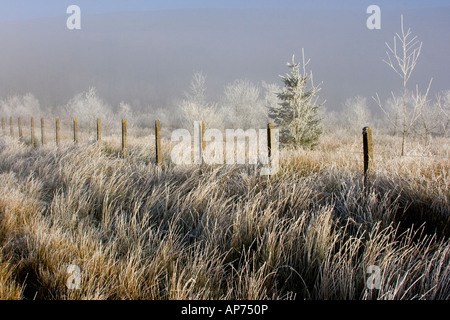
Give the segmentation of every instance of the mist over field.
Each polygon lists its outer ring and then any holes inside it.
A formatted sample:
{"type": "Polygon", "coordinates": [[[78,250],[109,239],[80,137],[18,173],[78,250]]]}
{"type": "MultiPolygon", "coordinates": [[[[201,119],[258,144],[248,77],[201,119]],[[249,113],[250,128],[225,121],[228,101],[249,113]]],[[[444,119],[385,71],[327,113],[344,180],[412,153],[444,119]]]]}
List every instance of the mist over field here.
{"type": "Polygon", "coordinates": [[[302,47],[311,61],[310,66],[317,82],[323,81],[321,94],[328,109],[340,111],[346,98],[358,95],[368,97],[370,107],[377,112],[369,98],[377,92],[384,98],[388,98],[391,91],[401,90],[398,79],[381,60],[385,58],[385,42],[390,41],[399,28],[400,13],[405,14],[405,22],[423,42],[423,54],[411,80],[423,89],[433,76],[432,95],[447,88],[450,81],[450,68],[447,62],[450,49],[447,32],[450,28],[450,7],[428,7],[382,4],[381,30],[368,30],[366,25],[368,3],[362,1],[344,5],[315,5],[307,2],[303,10],[301,3],[272,8],[162,8],[154,11],[96,13],[87,5],[82,7],[82,30],[69,31],[66,27],[65,6],[61,5],[56,17],[38,17],[9,21],[0,21],[0,96],[33,93],[43,106],[57,107],[66,104],[68,99],[95,86],[100,97],[116,109],[121,100],[129,103],[133,109],[146,110],[153,108],[172,109],[176,100],[182,98],[192,76],[197,71],[207,76],[207,97],[212,101],[220,100],[225,86],[237,79],[247,79],[259,85],[263,82],[281,84],[278,76],[286,73],[285,63],[291,60],[293,54],[300,58],[302,47]]]}
{"type": "MultiPolygon", "coordinates": [[[[450,300],[450,75],[449,58],[450,4],[444,0],[377,1],[381,11],[381,29],[370,30],[367,10],[372,1],[255,0],[75,1],[81,9],[81,30],[66,11],[73,1],[32,0],[0,1],[0,300],[186,300],[190,310],[192,300],[288,300],[450,300]]],[[[184,315],[187,310],[165,305],[164,314],[184,315]]]]}

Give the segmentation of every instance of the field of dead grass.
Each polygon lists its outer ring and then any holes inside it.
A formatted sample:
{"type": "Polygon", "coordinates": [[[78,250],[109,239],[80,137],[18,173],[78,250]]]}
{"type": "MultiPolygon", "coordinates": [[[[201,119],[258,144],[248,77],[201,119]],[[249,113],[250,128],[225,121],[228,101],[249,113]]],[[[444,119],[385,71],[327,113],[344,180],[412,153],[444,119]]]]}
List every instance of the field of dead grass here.
{"type": "Polygon", "coordinates": [[[374,135],[375,155],[374,169],[368,187],[363,186],[360,137],[325,136],[316,151],[285,150],[281,152],[279,173],[270,177],[260,175],[259,168],[252,165],[176,166],[170,163],[168,146],[164,150],[166,160],[161,168],[154,164],[154,144],[152,136],[129,137],[130,157],[125,159],[120,158],[120,136],[105,137],[101,145],[87,139],[75,146],[68,142],[57,148],[51,143],[38,149],[5,136],[0,136],[0,299],[354,299],[450,299],[450,218],[449,191],[450,145],[447,140],[436,139],[426,148],[413,141],[407,146],[411,157],[396,157],[400,139],[374,135]],[[367,286],[370,275],[366,271],[371,264],[380,267],[381,289],[370,290],[367,286]],[[69,265],[77,265],[81,271],[80,288],[71,290],[67,286],[69,265]]]}

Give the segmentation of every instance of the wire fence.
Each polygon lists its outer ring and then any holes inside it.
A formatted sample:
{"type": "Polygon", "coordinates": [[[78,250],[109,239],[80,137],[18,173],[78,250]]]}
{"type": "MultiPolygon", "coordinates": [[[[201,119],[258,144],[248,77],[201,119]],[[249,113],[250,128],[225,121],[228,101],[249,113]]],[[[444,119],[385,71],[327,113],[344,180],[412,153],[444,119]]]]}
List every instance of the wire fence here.
{"type": "MultiPolygon", "coordinates": [[[[43,117],[39,119],[18,117],[17,119],[1,117],[1,123],[2,133],[19,139],[24,142],[29,141],[32,145],[36,146],[53,143],[60,144],[62,140],[67,142],[73,140],[74,144],[82,141],[95,139],[101,142],[102,136],[101,120],[97,118],[96,125],[83,123],[81,127],[76,119],[61,119],[57,118],[53,120],[45,121],[43,117]]],[[[373,163],[377,159],[383,160],[388,158],[392,159],[396,158],[403,159],[411,158],[416,159],[450,160],[450,155],[446,154],[408,154],[402,155],[398,153],[373,150],[373,146],[371,134],[371,129],[370,132],[369,143],[371,150],[365,150],[366,139],[363,131],[363,148],[360,150],[337,150],[331,151],[336,155],[343,156],[338,160],[348,162],[364,163],[364,171],[368,170],[369,163],[373,163]]],[[[155,141],[155,159],[158,164],[162,162],[161,141],[161,124],[159,120],[155,120],[155,127],[153,132],[155,141]]],[[[121,134],[122,138],[122,151],[125,158],[128,154],[127,131],[127,127],[126,120],[123,120],[119,130],[107,128],[107,133],[121,134]]],[[[268,135],[268,154],[270,155],[272,149],[275,142],[269,137],[271,132],[275,129],[272,123],[267,125],[268,135]]],[[[206,147],[203,138],[205,127],[203,122],[199,122],[201,125],[202,150],[206,147]]],[[[316,156],[312,153],[308,153],[308,159],[324,160],[322,156],[316,156]]]]}
{"type": "MultiPolygon", "coordinates": [[[[412,158],[428,158],[437,159],[435,158],[444,159],[449,159],[450,161],[450,155],[409,155],[407,154],[402,156],[401,154],[392,153],[386,152],[374,152],[373,155],[376,156],[390,157],[395,158],[395,157],[412,158]]],[[[342,150],[338,150],[340,151],[334,151],[337,153],[342,153],[348,155],[348,154],[352,154],[363,155],[363,151],[342,150]]]]}

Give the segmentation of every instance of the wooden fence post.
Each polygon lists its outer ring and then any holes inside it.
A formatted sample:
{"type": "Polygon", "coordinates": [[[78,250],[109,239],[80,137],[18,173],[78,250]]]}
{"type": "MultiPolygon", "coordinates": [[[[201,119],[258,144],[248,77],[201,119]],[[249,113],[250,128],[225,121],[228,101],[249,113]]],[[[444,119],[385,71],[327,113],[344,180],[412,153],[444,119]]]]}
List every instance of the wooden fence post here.
{"type": "Polygon", "coordinates": [[[74,143],[78,143],[78,123],[77,118],[74,118],[73,122],[74,138],[74,143]]]}
{"type": "Polygon", "coordinates": [[[100,142],[101,140],[101,133],[102,135],[101,126],[101,120],[99,117],[97,120],[97,141],[100,142]]]}
{"type": "Polygon", "coordinates": [[[60,144],[60,119],[58,118],[56,118],[55,128],[56,132],[55,137],[56,135],[56,145],[59,146],[60,144]]]}
{"type": "Polygon", "coordinates": [[[34,117],[31,117],[31,145],[34,147],[36,147],[35,134],[34,117]]]}
{"type": "Polygon", "coordinates": [[[19,140],[22,141],[23,139],[22,125],[22,121],[21,117],[18,117],[18,128],[19,140]]]}
{"type": "Polygon", "coordinates": [[[205,125],[204,121],[201,121],[201,138],[202,152],[204,151],[206,147],[206,143],[204,139],[205,129],[205,125]]]}
{"type": "Polygon", "coordinates": [[[2,131],[5,136],[6,134],[6,129],[5,120],[4,116],[2,116],[1,121],[2,131]]]}
{"type": "Polygon", "coordinates": [[[372,135],[371,128],[369,127],[364,127],[363,130],[363,142],[364,164],[364,185],[367,186],[369,175],[371,170],[373,166],[373,148],[372,135]]]}
{"type": "Polygon", "coordinates": [[[161,129],[160,120],[156,120],[155,123],[155,139],[156,157],[156,164],[159,165],[162,163],[161,141],[161,129]]]}
{"type": "Polygon", "coordinates": [[[274,124],[272,123],[268,123],[267,128],[267,134],[268,152],[268,158],[270,162],[272,155],[273,142],[274,134],[274,124]]]}
{"type": "Polygon", "coordinates": [[[127,158],[128,156],[127,139],[127,124],[126,119],[123,119],[122,122],[122,154],[124,158],[127,158]]]}
{"type": "Polygon", "coordinates": [[[44,145],[46,144],[45,133],[45,122],[44,118],[41,118],[41,144],[44,145]]]}
{"type": "Polygon", "coordinates": [[[13,118],[11,115],[10,120],[10,136],[13,137],[14,137],[14,133],[13,122],[13,118]]]}

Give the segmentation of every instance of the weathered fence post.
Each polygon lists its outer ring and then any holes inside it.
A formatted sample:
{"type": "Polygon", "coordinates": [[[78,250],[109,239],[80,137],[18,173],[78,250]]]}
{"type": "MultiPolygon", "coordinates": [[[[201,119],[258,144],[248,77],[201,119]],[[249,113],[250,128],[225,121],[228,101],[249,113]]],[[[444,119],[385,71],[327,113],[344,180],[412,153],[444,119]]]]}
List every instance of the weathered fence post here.
{"type": "Polygon", "coordinates": [[[97,140],[98,142],[101,141],[101,133],[102,135],[101,126],[101,120],[99,117],[97,120],[97,140]]]}
{"type": "Polygon", "coordinates": [[[55,134],[56,140],[56,145],[59,146],[60,144],[60,119],[58,118],[56,118],[55,128],[56,132],[55,134]]]}
{"type": "Polygon", "coordinates": [[[367,186],[369,175],[371,170],[373,166],[373,148],[372,135],[371,128],[369,127],[364,127],[363,130],[363,143],[364,165],[364,185],[367,186]]]}
{"type": "Polygon", "coordinates": [[[22,125],[22,121],[21,117],[18,117],[18,128],[19,140],[22,141],[23,139],[22,125]]]}
{"type": "Polygon", "coordinates": [[[36,147],[35,134],[34,117],[31,117],[31,145],[34,147],[36,147]]]}
{"type": "Polygon", "coordinates": [[[78,123],[77,118],[74,118],[73,122],[74,138],[74,143],[78,143],[78,123]]]}
{"type": "Polygon", "coordinates": [[[273,143],[274,135],[274,124],[272,123],[268,123],[267,128],[267,134],[268,152],[268,158],[270,162],[272,155],[272,149],[274,145],[273,143]]]}
{"type": "Polygon", "coordinates": [[[206,147],[206,143],[204,139],[205,129],[205,125],[204,121],[201,121],[201,139],[202,151],[204,151],[206,147]]]}
{"type": "Polygon", "coordinates": [[[122,154],[124,158],[127,158],[128,156],[127,139],[127,124],[126,119],[123,119],[122,122],[122,154]]]}
{"type": "Polygon", "coordinates": [[[156,164],[159,165],[162,163],[161,141],[161,127],[160,120],[156,120],[155,123],[155,140],[156,158],[156,164]]]}
{"type": "Polygon", "coordinates": [[[44,145],[46,144],[45,133],[45,122],[44,118],[41,118],[41,144],[44,145]]]}
{"type": "Polygon", "coordinates": [[[2,131],[5,136],[6,134],[6,130],[5,119],[2,115],[1,121],[2,131]]]}
{"type": "Polygon", "coordinates": [[[10,120],[10,136],[13,137],[14,137],[14,133],[13,122],[13,118],[11,115],[10,120]]]}

